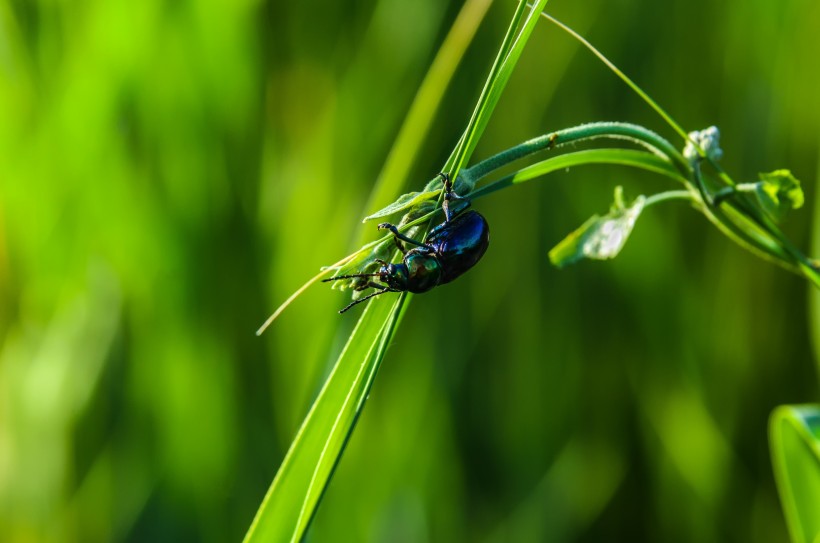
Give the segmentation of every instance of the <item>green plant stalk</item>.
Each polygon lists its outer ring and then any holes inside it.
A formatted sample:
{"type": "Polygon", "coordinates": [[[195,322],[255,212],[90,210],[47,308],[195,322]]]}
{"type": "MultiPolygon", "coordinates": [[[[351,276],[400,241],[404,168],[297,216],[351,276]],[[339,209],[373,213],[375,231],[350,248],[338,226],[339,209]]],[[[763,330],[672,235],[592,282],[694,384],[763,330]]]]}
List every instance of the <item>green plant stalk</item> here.
{"type": "MultiPolygon", "coordinates": [[[[602,61],[612,72],[629,86],[637,95],[663,118],[667,123],[671,127],[682,137],[684,141],[691,141],[687,134],[678,123],[645,92],[613,63],[588,41],[582,36],[569,27],[553,17],[547,14],[542,12],[542,16],[569,34],[583,45],[602,61]]],[[[693,142],[704,158],[706,158],[705,152],[694,142],[693,142]]]]}
{"type": "MultiPolygon", "coordinates": [[[[666,176],[680,182],[686,181],[669,162],[656,155],[642,151],[626,149],[591,149],[558,155],[521,169],[473,191],[465,196],[472,201],[498,191],[553,172],[576,166],[599,164],[606,164],[630,166],[666,176]]],[[[430,220],[442,210],[438,208],[400,227],[400,231],[404,231],[430,220]]],[[[362,247],[356,254],[371,249],[378,244],[392,242],[392,234],[385,236],[362,247]]],[[[691,195],[691,191],[672,191],[678,199],[678,193],[691,195]]],[[[671,194],[667,192],[655,196],[671,194]]]]}
{"type": "Polygon", "coordinates": [[[688,194],[691,202],[725,235],[744,248],[762,259],[776,264],[791,272],[801,272],[787,260],[769,240],[751,237],[748,232],[730,221],[720,221],[703,203],[698,192],[680,174],[668,161],[643,151],[620,149],[596,149],[575,152],[553,157],[532,165],[484,186],[470,193],[467,197],[475,199],[534,178],[571,167],[592,164],[615,164],[634,167],[667,176],[685,184],[689,190],[679,192],[688,194]]]}
{"type": "Polygon", "coordinates": [[[463,171],[462,175],[473,181],[477,181],[494,171],[520,159],[541,151],[555,149],[563,145],[603,138],[626,140],[645,147],[654,153],[669,159],[683,175],[685,183],[688,179],[691,169],[679,151],[666,140],[657,134],[641,126],[627,123],[611,122],[600,122],[581,125],[557,131],[531,139],[479,162],[463,171]]]}
{"type": "MultiPolygon", "coordinates": [[[[815,263],[795,247],[768,217],[762,216],[753,209],[740,204],[743,209],[739,213],[754,222],[774,240],[774,245],[779,246],[778,250],[772,251],[773,245],[767,242],[758,247],[764,253],[769,253],[776,259],[780,259],[779,264],[806,277],[816,286],[820,287],[820,272],[815,263]]],[[[572,36],[603,62],[606,66],[622,80],[670,126],[687,142],[692,144],[702,159],[710,163],[717,173],[719,178],[729,187],[737,184],[701,147],[697,142],[693,141],[678,123],[645,92],[586,39],[576,32],[553,17],[542,12],[542,16],[572,36]]],[[[725,233],[730,230],[747,241],[743,246],[759,246],[759,241],[743,233],[719,207],[713,207],[707,197],[704,201],[704,211],[714,224],[722,223],[721,231],[725,233]]],[[[756,255],[761,253],[755,250],[756,255]]],[[[722,205],[728,205],[725,201],[722,205]]]]}
{"type": "Polygon", "coordinates": [[[693,185],[699,197],[700,204],[699,208],[702,213],[726,235],[735,241],[743,240],[742,247],[756,249],[752,252],[758,256],[766,255],[767,260],[776,263],[793,272],[800,273],[792,264],[788,256],[777,243],[772,241],[765,232],[756,227],[754,221],[748,219],[746,215],[730,206],[715,205],[713,198],[709,194],[705,186],[700,167],[700,163],[696,161],[693,165],[692,172],[693,185]]]}
{"type": "MultiPolygon", "coordinates": [[[[698,208],[714,226],[730,239],[759,258],[779,266],[792,273],[802,275],[801,270],[791,263],[789,259],[785,258],[779,246],[768,238],[755,236],[732,220],[721,219],[707,206],[698,198],[698,208]]],[[[744,221],[743,215],[732,209],[726,211],[735,215],[738,221],[744,221]]],[[[755,228],[752,232],[759,232],[755,228]]],[[[749,224],[750,228],[754,226],[749,224]]]]}
{"type": "Polygon", "coordinates": [[[646,198],[644,205],[644,209],[648,208],[657,204],[675,200],[684,200],[691,203],[694,199],[690,190],[674,190],[654,194],[646,198]]]}
{"type": "Polygon", "coordinates": [[[566,32],[591,52],[663,119],[685,142],[691,143],[697,151],[701,158],[707,161],[715,168],[719,175],[728,185],[733,186],[734,182],[707,154],[703,148],[695,141],[690,138],[688,134],[679,123],[656,102],[639,86],[602,53],[586,39],[569,27],[550,15],[542,12],[542,16],[566,32]]]}
{"type": "MultiPolygon", "coordinates": [[[[642,155],[610,155],[611,149],[602,154],[595,152],[584,154],[571,153],[548,160],[515,173],[472,193],[470,197],[479,197],[506,187],[561,168],[585,164],[588,159],[593,163],[606,163],[633,166],[663,174],[675,179],[694,190],[688,179],[692,171],[685,159],[669,142],[655,133],[640,126],[624,123],[592,123],[555,132],[535,138],[497,154],[465,170],[462,174],[472,181],[477,182],[486,175],[519,159],[540,151],[553,149],[560,145],[598,138],[628,139],[661,154],[669,157],[669,161],[647,161],[642,155]],[[671,161],[676,167],[680,175],[676,175],[666,165],[671,161]]],[[[740,228],[732,220],[721,220],[710,212],[710,207],[703,205],[699,208],[726,235],[755,254],[785,267],[791,271],[798,271],[789,263],[786,254],[779,249],[778,245],[767,239],[749,235],[747,230],[740,228]]]]}
{"type": "Polygon", "coordinates": [[[816,286],[820,287],[820,276],[805,256],[796,248],[767,216],[746,203],[744,194],[735,194],[730,203],[728,196],[716,204],[706,191],[698,163],[691,170],[702,203],[701,210],[713,224],[735,241],[743,240],[742,245],[757,255],[790,271],[803,276],[808,279],[816,286]]]}
{"type": "Polygon", "coordinates": [[[767,215],[759,215],[761,224],[781,245],[784,249],[794,260],[798,268],[802,271],[803,275],[811,281],[815,286],[820,287],[820,270],[817,269],[815,264],[786,237],[775,223],[767,215]]]}
{"type": "MultiPolygon", "coordinates": [[[[744,248],[762,259],[776,264],[791,272],[806,275],[805,271],[792,263],[788,256],[775,241],[750,232],[764,233],[757,229],[743,228],[727,217],[723,220],[712,212],[713,208],[703,202],[700,191],[683,175],[685,160],[674,150],[679,159],[672,158],[678,167],[672,167],[672,161],[643,151],[620,149],[597,149],[559,155],[527,167],[474,191],[468,196],[474,199],[525,181],[565,168],[587,164],[616,164],[635,167],[661,174],[681,182],[687,187],[694,205],[725,235],[744,248]]],[[[571,128],[536,138],[498,154],[465,170],[463,175],[476,182],[486,175],[516,160],[539,151],[554,148],[558,142],[565,143],[600,137],[619,138],[628,133],[629,138],[653,149],[668,149],[672,146],[655,133],[641,127],[619,123],[597,123],[571,128]],[[613,131],[609,125],[616,125],[619,131],[613,131]],[[555,134],[560,134],[557,140],[555,134]]],[[[722,212],[734,214],[738,220],[743,220],[743,215],[731,208],[722,212]]]]}
{"type": "Polygon", "coordinates": [[[718,202],[707,194],[703,182],[699,164],[693,167],[693,176],[697,187],[705,204],[703,211],[734,231],[741,231],[758,240],[762,246],[766,246],[770,254],[781,260],[780,264],[790,270],[802,275],[811,281],[816,286],[820,287],[820,275],[811,261],[798,249],[791,242],[782,232],[769,216],[747,203],[747,196],[739,193],[726,193],[726,189],[733,189],[734,185],[730,187],[726,187],[719,192],[724,197],[718,202]]]}
{"type": "Polygon", "coordinates": [[[598,164],[610,164],[630,166],[660,174],[679,181],[685,181],[670,163],[662,158],[644,151],[625,149],[591,149],[558,155],[526,167],[478,189],[467,195],[471,199],[476,199],[509,187],[547,174],[576,166],[598,164]]]}

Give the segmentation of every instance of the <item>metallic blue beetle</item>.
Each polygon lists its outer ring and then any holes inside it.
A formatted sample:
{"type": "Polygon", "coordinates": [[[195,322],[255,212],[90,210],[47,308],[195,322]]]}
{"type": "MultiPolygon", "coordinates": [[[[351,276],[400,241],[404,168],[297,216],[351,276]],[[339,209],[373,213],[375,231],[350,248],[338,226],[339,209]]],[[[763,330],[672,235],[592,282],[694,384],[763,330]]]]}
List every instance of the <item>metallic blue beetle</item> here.
{"type": "Polygon", "coordinates": [[[394,264],[381,260],[375,260],[382,265],[378,272],[337,276],[324,280],[324,282],[344,279],[378,277],[382,284],[370,280],[356,290],[373,288],[377,291],[347,305],[339,313],[343,313],[355,305],[385,292],[402,292],[423,293],[437,286],[452,281],[474,266],[485,253],[489,244],[489,227],[485,217],[473,210],[464,211],[469,205],[469,201],[457,195],[452,189],[452,184],[448,175],[441,172],[445,190],[443,208],[446,221],[432,229],[422,243],[400,233],[395,225],[388,223],[380,223],[377,228],[390,230],[393,234],[396,245],[403,255],[402,264],[394,264]],[[451,213],[450,206],[452,200],[459,200],[466,204],[455,213],[451,213]],[[408,251],[402,241],[416,246],[408,251]]]}

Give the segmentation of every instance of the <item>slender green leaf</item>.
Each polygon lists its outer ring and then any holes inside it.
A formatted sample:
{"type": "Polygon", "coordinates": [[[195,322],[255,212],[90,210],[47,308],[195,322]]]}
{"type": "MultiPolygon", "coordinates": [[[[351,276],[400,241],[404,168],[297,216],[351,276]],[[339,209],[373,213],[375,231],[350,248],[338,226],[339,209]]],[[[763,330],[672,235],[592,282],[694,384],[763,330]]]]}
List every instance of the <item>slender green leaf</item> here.
{"type": "Polygon", "coordinates": [[[531,34],[539,19],[540,14],[546,6],[548,0],[538,0],[531,8],[520,32],[511,43],[511,39],[524,13],[526,7],[525,2],[520,2],[493,66],[489,77],[483,89],[464,135],[457,148],[451,156],[447,163],[447,170],[456,176],[465,163],[469,160],[515,67],[531,34]]]}
{"type": "MultiPolygon", "coordinates": [[[[395,194],[393,187],[404,185],[407,174],[413,161],[426,138],[442,99],[456,69],[473,38],[490,5],[493,0],[468,0],[463,6],[440,48],[417,92],[409,111],[372,192],[366,210],[384,203],[395,194]]],[[[378,215],[383,218],[394,212],[378,215]]],[[[436,193],[440,192],[440,186],[436,186],[436,193]]]]}
{"type": "Polygon", "coordinates": [[[780,496],[789,531],[793,543],[815,543],[820,540],[820,405],[799,405],[797,406],[779,406],[773,413],[770,420],[770,444],[775,475],[780,496]]]}
{"type": "MultiPolygon", "coordinates": [[[[402,293],[392,306],[384,299],[374,299],[369,303],[297,435],[246,536],[246,542],[277,541],[299,541],[304,534],[337,464],[362,408],[387,346],[402,312],[407,295],[402,293]]],[[[535,9],[511,47],[511,38],[525,9],[520,4],[499,54],[500,64],[497,59],[470,123],[448,163],[449,169],[455,172],[468,157],[483,129],[537,20],[535,9]]],[[[424,192],[404,196],[369,218],[381,217],[412,209],[428,200],[430,195],[424,192]]],[[[537,5],[539,12],[547,2],[542,0],[537,5]]]]}
{"type": "MultiPolygon", "coordinates": [[[[246,535],[245,542],[250,543],[274,541],[299,541],[305,533],[357,421],[390,341],[411,295],[404,293],[395,298],[377,297],[369,302],[291,446],[246,535]]],[[[398,192],[400,176],[388,175],[404,157],[411,156],[430,124],[423,119],[429,109],[434,109],[442,97],[429,88],[418,97],[400,142],[402,150],[394,150],[380,179],[389,181],[393,189],[386,188],[387,181],[379,183],[372,197],[378,202],[387,190],[398,192]]],[[[485,12],[484,0],[475,0],[462,21],[450,30],[468,36],[468,43],[485,12]]],[[[456,63],[463,55],[466,44],[460,40],[447,38],[439,54],[446,56],[456,63]]],[[[438,72],[428,85],[445,85],[452,70],[441,72],[441,65],[435,62],[438,72]]],[[[368,259],[367,250],[344,262],[368,259]]],[[[374,242],[372,250],[378,252],[382,242],[374,242]]]]}
{"type": "Polygon", "coordinates": [[[368,304],[326,382],[292,444],[245,538],[246,543],[290,541],[300,541],[306,530],[355,424],[396,327],[406,295],[401,295],[396,299],[377,299],[368,304]]]}

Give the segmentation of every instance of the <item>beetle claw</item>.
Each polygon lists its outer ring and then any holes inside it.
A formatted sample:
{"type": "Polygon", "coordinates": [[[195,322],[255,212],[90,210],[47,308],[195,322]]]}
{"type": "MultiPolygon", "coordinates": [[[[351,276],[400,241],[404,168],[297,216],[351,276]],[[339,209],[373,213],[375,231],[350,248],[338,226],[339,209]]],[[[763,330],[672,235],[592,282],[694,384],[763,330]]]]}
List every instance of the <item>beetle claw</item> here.
{"type": "Polygon", "coordinates": [[[449,173],[444,172],[440,172],[438,175],[441,177],[444,184],[445,192],[450,192],[452,189],[452,184],[449,173]]]}

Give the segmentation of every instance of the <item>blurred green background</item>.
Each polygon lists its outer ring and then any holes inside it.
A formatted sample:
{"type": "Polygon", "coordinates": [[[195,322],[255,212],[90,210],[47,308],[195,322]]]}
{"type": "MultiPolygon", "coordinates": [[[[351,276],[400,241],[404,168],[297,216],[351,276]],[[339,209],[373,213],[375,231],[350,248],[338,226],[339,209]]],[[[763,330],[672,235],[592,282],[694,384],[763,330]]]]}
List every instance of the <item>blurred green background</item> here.
{"type": "MultiPolygon", "coordinates": [[[[253,333],[271,311],[324,264],[334,263],[376,232],[363,225],[369,193],[427,68],[461,8],[461,1],[236,2],[17,0],[0,4],[0,541],[240,541],[290,443],[357,316],[335,313],[349,298],[320,285],[310,289],[259,339],[253,333]]],[[[612,167],[597,166],[553,175],[475,202],[492,226],[492,244],[481,264],[457,282],[413,300],[307,538],[313,541],[699,541],[775,542],[788,540],[773,480],[766,435],[768,414],[778,404],[818,401],[817,323],[809,318],[808,284],[732,245],[684,204],[649,209],[618,260],[557,270],[548,265],[547,250],[592,214],[607,211],[616,183],[630,196],[673,188],[665,179],[612,167]]],[[[809,210],[794,215],[784,227],[799,246],[809,248],[820,144],[820,3],[809,0],[551,1],[548,10],[588,37],[690,130],[719,125],[726,169],[739,181],[784,166],[804,182],[809,210]]],[[[476,152],[474,161],[548,131],[596,120],[636,121],[674,139],[671,130],[593,57],[546,21],[540,22],[476,152]]],[[[438,172],[468,120],[515,4],[494,1],[449,88],[409,177],[414,191],[438,172]]]]}

